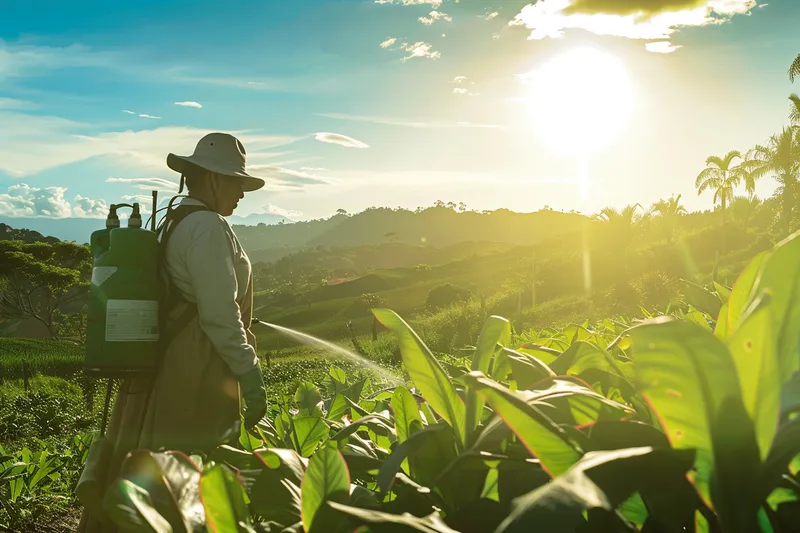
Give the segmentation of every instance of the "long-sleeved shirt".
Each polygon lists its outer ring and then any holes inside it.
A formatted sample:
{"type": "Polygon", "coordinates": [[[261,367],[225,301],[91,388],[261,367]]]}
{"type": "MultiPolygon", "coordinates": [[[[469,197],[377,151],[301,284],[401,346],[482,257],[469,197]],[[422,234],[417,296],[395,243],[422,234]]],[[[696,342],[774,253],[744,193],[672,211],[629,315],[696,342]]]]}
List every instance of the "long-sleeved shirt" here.
{"type": "MultiPolygon", "coordinates": [[[[237,297],[247,289],[251,273],[251,264],[247,255],[227,221],[214,211],[199,211],[190,214],[175,228],[167,245],[165,254],[166,270],[175,285],[187,300],[197,304],[200,325],[219,354],[238,377],[254,367],[258,360],[254,347],[249,344],[245,330],[248,325],[243,324],[237,297]]],[[[201,201],[189,197],[180,199],[182,205],[204,205],[201,201]]]]}

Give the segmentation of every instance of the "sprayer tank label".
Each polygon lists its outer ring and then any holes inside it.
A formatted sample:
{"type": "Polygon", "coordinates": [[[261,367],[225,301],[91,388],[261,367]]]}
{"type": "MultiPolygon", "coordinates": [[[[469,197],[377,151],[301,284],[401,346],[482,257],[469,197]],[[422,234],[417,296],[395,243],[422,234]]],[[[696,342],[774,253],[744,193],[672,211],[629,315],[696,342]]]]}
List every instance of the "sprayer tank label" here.
{"type": "Polygon", "coordinates": [[[140,341],[155,341],[159,340],[158,327],[158,301],[140,300],[115,300],[109,299],[107,303],[106,324],[106,342],[140,341]]]}

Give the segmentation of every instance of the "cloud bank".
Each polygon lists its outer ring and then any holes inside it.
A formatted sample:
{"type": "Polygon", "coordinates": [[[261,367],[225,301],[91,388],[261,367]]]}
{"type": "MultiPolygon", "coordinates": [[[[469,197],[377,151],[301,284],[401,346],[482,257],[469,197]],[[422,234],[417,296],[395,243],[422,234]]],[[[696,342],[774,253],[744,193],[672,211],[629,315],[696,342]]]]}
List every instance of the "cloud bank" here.
{"type": "Polygon", "coordinates": [[[669,38],[682,27],[697,27],[722,24],[728,21],[734,16],[748,13],[757,6],[756,0],[542,0],[525,6],[508,25],[521,25],[531,30],[529,39],[561,38],[564,34],[564,30],[581,29],[597,34],[642,40],[662,40],[664,44],[650,46],[648,50],[662,53],[671,52],[669,38]]]}
{"type": "Polygon", "coordinates": [[[102,218],[106,216],[108,207],[104,200],[84,197],[79,194],[75,196],[74,204],[70,204],[65,195],[67,188],[54,186],[42,188],[32,187],[24,183],[20,183],[9,186],[6,193],[0,194],[0,214],[13,217],[31,217],[64,218],[72,216],[87,218],[102,218]]]}
{"type": "Polygon", "coordinates": [[[175,105],[186,107],[201,108],[203,107],[200,103],[192,101],[186,101],[182,102],[174,102],[175,105]]]}
{"type": "Polygon", "coordinates": [[[336,144],[350,148],[367,148],[370,146],[363,142],[341,134],[325,132],[318,132],[315,137],[318,141],[327,143],[336,144]]]}

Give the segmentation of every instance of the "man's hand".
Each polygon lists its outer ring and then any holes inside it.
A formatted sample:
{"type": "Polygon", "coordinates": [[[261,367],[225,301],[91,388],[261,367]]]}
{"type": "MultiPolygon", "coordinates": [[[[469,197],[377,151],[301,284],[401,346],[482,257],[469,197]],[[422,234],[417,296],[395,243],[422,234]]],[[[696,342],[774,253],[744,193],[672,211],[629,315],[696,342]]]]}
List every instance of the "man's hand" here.
{"type": "Polygon", "coordinates": [[[260,365],[256,364],[251,370],[239,377],[239,381],[245,403],[243,411],[245,426],[248,430],[255,426],[266,414],[267,410],[267,399],[266,390],[260,365]]]}

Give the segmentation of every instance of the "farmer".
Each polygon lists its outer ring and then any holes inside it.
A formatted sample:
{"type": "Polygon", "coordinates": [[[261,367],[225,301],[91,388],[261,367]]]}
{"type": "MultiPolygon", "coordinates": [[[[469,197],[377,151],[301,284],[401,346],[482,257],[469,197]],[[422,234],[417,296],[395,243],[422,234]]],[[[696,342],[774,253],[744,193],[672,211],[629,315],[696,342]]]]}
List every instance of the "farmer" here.
{"type": "Polygon", "coordinates": [[[241,411],[247,428],[251,428],[267,413],[266,391],[256,352],[256,339],[249,329],[252,317],[253,281],[250,260],[224,217],[231,215],[246,192],[254,191],[264,186],[264,181],[245,172],[246,151],[238,138],[222,133],[211,133],[200,139],[192,156],[167,155],[167,166],[181,175],[179,194],[186,185],[188,193],[175,208],[169,210],[158,230],[162,254],[162,276],[168,288],[166,306],[162,303],[162,314],[168,317],[161,327],[161,361],[155,377],[129,377],[122,380],[107,432],[87,461],[77,492],[84,509],[78,532],[117,532],[104,518],[100,506],[108,487],[118,479],[123,461],[130,451],[140,449],[207,453],[238,435],[241,411]]]}

